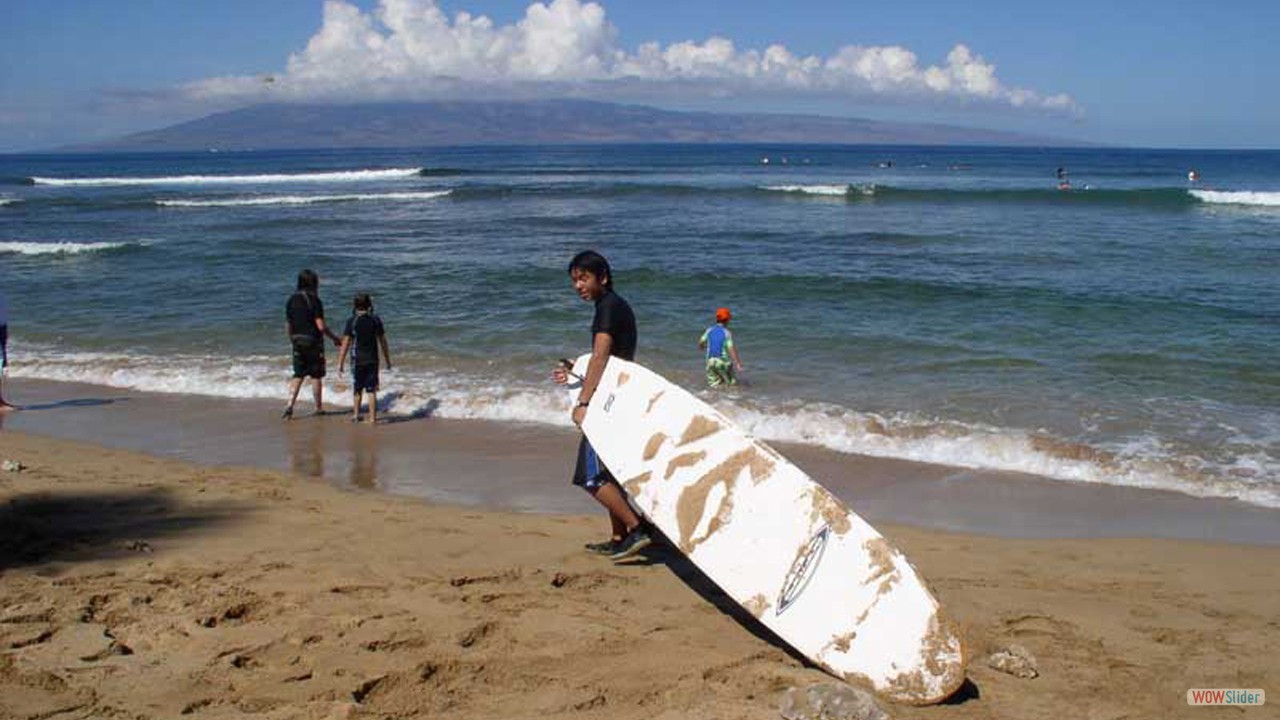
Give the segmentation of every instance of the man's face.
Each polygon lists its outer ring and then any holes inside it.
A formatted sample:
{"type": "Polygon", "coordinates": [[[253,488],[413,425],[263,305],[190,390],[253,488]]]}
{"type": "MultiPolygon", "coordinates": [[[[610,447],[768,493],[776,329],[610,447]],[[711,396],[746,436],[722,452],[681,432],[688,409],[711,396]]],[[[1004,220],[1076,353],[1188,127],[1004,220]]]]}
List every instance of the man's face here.
{"type": "Polygon", "coordinates": [[[578,295],[585,301],[594,301],[604,294],[605,288],[601,278],[589,271],[576,268],[571,271],[570,275],[573,286],[578,295]]]}

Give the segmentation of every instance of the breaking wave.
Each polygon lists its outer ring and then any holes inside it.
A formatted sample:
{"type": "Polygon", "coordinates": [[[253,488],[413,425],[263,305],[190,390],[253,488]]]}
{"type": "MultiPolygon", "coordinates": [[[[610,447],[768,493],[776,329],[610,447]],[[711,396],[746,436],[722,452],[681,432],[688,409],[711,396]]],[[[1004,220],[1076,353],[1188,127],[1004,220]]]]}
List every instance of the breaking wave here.
{"type": "Polygon", "coordinates": [[[1280,207],[1280,192],[1231,191],[1191,190],[1190,194],[1204,203],[1274,207],[1280,207]]]}
{"type": "Polygon", "coordinates": [[[764,186],[760,188],[765,191],[826,196],[844,196],[850,193],[851,186],[847,185],[777,185],[775,186],[764,186]]]}
{"type": "Polygon", "coordinates": [[[408,178],[419,176],[424,168],[402,169],[372,169],[302,173],[285,173],[242,175],[184,175],[145,177],[97,177],[73,178],[32,177],[31,182],[36,185],[63,186],[119,186],[142,185],[218,185],[241,184],[314,183],[331,183],[381,181],[408,178]]]}
{"type": "Polygon", "coordinates": [[[368,201],[404,201],[427,200],[448,196],[452,191],[442,191],[331,195],[302,195],[230,198],[206,200],[188,200],[178,199],[156,200],[156,205],[164,207],[203,208],[214,207],[241,207],[291,205],[305,205],[327,203],[368,201]]]}
{"type": "Polygon", "coordinates": [[[75,255],[87,253],[97,253],[144,246],[150,244],[146,241],[126,242],[33,242],[12,241],[8,242],[0,242],[0,254],[14,254],[31,256],[50,255],[75,255]]]}

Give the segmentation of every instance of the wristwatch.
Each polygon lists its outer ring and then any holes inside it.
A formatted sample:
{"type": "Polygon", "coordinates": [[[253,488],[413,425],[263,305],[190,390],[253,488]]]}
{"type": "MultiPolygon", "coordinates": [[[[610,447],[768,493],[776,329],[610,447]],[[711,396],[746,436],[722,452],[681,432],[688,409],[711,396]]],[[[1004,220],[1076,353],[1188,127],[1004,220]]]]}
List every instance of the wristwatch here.
{"type": "Polygon", "coordinates": [[[590,401],[588,400],[586,401],[580,400],[576,403],[575,407],[580,407],[584,408],[589,407],[590,401]]]}

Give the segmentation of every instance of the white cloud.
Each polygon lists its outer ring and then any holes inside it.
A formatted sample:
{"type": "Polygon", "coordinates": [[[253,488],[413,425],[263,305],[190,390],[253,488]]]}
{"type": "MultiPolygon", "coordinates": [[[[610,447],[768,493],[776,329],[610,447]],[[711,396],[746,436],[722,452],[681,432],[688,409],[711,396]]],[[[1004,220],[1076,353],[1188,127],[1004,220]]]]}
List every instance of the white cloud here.
{"type": "Polygon", "coordinates": [[[963,44],[956,44],[942,65],[922,66],[915,53],[901,46],[845,46],[828,57],[799,56],[780,44],[762,50],[739,49],[731,39],[719,37],[670,44],[646,43],[631,51],[622,48],[601,4],[579,0],[532,2],[519,22],[499,27],[485,16],[460,12],[450,18],[434,0],[382,0],[370,14],[343,0],[326,0],[322,26],[301,52],[291,55],[284,72],[268,76],[212,78],[187,85],[186,95],[200,100],[418,98],[457,94],[462,87],[489,93],[526,93],[541,86],[602,88],[643,84],[651,91],[669,84],[687,94],[691,85],[710,94],[789,93],[861,98],[879,96],[916,100],[957,99],[1068,113],[1079,111],[1074,100],[1066,94],[1043,95],[1032,90],[1004,86],[996,75],[996,67],[963,44]]]}

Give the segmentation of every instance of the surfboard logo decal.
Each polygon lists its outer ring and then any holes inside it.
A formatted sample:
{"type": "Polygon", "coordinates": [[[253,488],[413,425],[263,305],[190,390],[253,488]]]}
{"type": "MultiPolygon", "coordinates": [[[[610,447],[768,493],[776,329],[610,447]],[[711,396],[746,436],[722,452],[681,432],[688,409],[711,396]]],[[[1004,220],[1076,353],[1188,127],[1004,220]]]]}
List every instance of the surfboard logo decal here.
{"type": "Polygon", "coordinates": [[[809,541],[796,558],[786,576],[776,605],[775,616],[779,616],[798,600],[807,587],[816,571],[824,553],[831,531],[830,525],[824,525],[809,541]]]}

